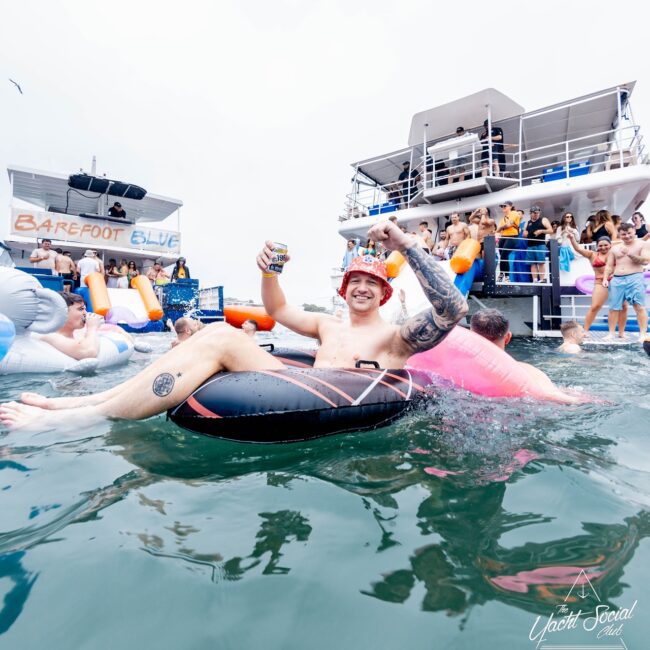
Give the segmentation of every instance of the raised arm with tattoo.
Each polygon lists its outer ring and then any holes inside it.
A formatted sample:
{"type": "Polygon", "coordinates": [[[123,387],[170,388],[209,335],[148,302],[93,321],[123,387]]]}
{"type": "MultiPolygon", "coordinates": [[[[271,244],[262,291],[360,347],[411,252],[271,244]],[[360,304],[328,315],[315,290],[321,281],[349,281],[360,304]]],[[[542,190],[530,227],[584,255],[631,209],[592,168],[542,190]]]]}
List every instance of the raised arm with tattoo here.
{"type": "Polygon", "coordinates": [[[420,248],[414,238],[404,233],[394,224],[388,222],[375,225],[369,232],[374,241],[381,241],[392,250],[398,250],[404,255],[419,281],[433,309],[424,311],[408,319],[400,328],[400,334],[405,344],[415,352],[427,350],[439,344],[447,334],[468,313],[468,305],[461,293],[453,284],[442,266],[420,248]]]}

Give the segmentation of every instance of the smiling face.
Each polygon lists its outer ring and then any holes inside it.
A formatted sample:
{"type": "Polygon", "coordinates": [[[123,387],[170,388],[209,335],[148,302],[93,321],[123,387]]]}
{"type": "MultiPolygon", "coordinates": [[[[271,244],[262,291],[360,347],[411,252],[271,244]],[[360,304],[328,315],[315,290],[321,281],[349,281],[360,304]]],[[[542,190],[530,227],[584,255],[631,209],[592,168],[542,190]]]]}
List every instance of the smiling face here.
{"type": "Polygon", "coordinates": [[[625,245],[631,245],[636,238],[636,234],[633,228],[628,229],[620,229],[619,234],[620,239],[622,240],[625,245]]]}
{"type": "Polygon", "coordinates": [[[611,248],[611,243],[606,240],[600,240],[597,244],[597,251],[603,256],[607,255],[609,252],[611,248]]]}
{"type": "Polygon", "coordinates": [[[345,298],[347,304],[351,311],[360,312],[368,312],[378,308],[386,292],[382,282],[377,278],[366,273],[356,271],[350,274],[347,286],[345,298]]]}

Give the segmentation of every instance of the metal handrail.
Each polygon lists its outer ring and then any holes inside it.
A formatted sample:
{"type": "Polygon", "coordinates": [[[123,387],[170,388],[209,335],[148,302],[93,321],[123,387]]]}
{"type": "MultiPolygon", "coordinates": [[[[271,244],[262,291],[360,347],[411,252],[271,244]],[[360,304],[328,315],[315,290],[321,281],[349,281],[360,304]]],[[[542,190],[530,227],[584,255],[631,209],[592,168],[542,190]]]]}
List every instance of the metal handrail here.
{"type": "MultiPolygon", "coordinates": [[[[632,165],[647,164],[650,158],[638,125],[630,124],[616,129],[595,132],[526,149],[517,150],[517,145],[504,143],[504,151],[507,176],[522,186],[542,179],[550,167],[560,167],[566,178],[572,177],[576,164],[589,163],[592,169],[615,161],[618,155],[618,165],[632,165]],[[596,144],[586,144],[595,139],[605,140],[596,144]],[[549,161],[549,153],[556,157],[555,163],[549,161]]],[[[443,159],[445,169],[435,170],[436,159],[426,153],[426,149],[435,141],[424,144],[425,154],[414,156],[417,150],[422,150],[423,145],[404,149],[385,156],[380,156],[364,162],[368,163],[400,157],[410,156],[412,161],[411,169],[420,171],[420,179],[414,192],[406,197],[398,184],[408,182],[395,180],[383,185],[376,185],[349,193],[346,197],[345,211],[340,220],[369,215],[369,208],[376,208],[389,202],[389,195],[393,194],[392,199],[395,203],[395,209],[408,207],[415,196],[425,190],[451,182],[464,174],[464,180],[485,175],[494,176],[494,169],[485,167],[485,161],[480,158],[488,140],[480,140],[471,144],[471,154],[462,154],[460,159],[469,158],[464,164],[464,172],[447,168],[448,159],[443,159]]],[[[359,177],[355,174],[354,182],[359,177]]]]}

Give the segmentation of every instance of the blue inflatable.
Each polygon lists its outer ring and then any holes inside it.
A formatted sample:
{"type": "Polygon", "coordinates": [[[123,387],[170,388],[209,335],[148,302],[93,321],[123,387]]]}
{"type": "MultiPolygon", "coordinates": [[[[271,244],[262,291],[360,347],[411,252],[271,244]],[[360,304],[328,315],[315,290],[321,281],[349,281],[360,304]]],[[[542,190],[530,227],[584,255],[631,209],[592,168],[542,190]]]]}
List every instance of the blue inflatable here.
{"type": "Polygon", "coordinates": [[[469,270],[463,274],[457,275],[454,281],[454,285],[458,288],[465,297],[467,297],[473,283],[483,280],[484,268],[484,260],[480,258],[475,259],[469,270]]]}
{"type": "Polygon", "coordinates": [[[0,361],[4,358],[14,341],[16,332],[14,324],[11,320],[2,314],[0,314],[0,361]]]}

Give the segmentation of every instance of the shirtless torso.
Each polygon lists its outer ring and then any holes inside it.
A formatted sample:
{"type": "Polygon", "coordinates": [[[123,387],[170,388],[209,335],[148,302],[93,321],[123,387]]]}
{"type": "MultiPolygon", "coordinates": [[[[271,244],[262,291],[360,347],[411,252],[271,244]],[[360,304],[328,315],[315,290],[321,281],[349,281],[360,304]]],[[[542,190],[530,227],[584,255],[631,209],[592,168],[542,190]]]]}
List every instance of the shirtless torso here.
{"type": "Polygon", "coordinates": [[[496,221],[486,216],[483,216],[480,221],[478,226],[477,235],[477,239],[479,243],[483,243],[485,237],[494,234],[496,231],[496,221]]]}
{"type": "Polygon", "coordinates": [[[72,274],[76,273],[76,266],[73,260],[69,256],[65,255],[58,255],[56,262],[56,269],[59,274],[72,274]]]}
{"type": "Polygon", "coordinates": [[[449,247],[456,247],[463,241],[471,235],[467,224],[459,222],[459,223],[451,225],[447,227],[447,239],[449,247]]]}
{"type": "Polygon", "coordinates": [[[645,266],[648,262],[646,261],[650,254],[650,243],[639,239],[633,239],[632,243],[628,244],[624,241],[622,245],[613,246],[608,257],[608,265],[613,267],[613,272],[614,276],[623,276],[643,272],[645,266]]]}

